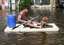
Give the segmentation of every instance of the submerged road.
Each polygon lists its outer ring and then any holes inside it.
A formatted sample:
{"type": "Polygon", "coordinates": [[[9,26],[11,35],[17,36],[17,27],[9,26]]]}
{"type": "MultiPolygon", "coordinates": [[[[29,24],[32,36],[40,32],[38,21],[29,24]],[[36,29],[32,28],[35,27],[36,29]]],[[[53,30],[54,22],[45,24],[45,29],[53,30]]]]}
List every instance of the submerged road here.
{"type": "MultiPolygon", "coordinates": [[[[37,14],[39,15],[39,14],[41,14],[41,13],[44,14],[42,15],[43,17],[45,15],[49,17],[49,21],[48,22],[55,23],[58,26],[60,30],[58,32],[57,34],[46,34],[46,33],[39,33],[39,32],[38,33],[23,33],[23,34],[20,34],[18,35],[18,34],[9,34],[7,35],[7,34],[5,34],[3,31],[6,26],[6,24],[5,23],[7,22],[3,20],[2,20],[2,16],[0,16],[0,45],[64,45],[64,20],[63,19],[64,19],[64,9],[56,9],[56,10],[52,10],[52,12],[49,11],[49,10],[45,10],[43,11],[43,10],[35,10],[35,12],[34,11],[30,12],[31,15],[33,13],[34,15],[33,16],[37,16],[37,14]],[[34,12],[34,13],[33,12],[34,12]]],[[[38,18],[38,20],[35,19],[36,21],[40,21],[40,20],[42,17],[38,18]]],[[[1,14],[1,10],[0,10],[0,14],[1,14]]]]}

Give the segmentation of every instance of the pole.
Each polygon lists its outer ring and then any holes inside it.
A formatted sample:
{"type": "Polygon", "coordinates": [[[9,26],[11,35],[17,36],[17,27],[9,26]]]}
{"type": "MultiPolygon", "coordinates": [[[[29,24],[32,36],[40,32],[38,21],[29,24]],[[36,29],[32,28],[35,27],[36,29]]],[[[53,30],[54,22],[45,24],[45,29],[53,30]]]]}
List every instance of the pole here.
{"type": "Polygon", "coordinates": [[[36,4],[35,1],[35,0],[33,0],[34,2],[34,8],[36,4]]]}
{"type": "Polygon", "coordinates": [[[6,18],[5,12],[5,8],[4,1],[6,0],[2,0],[2,17],[4,21],[6,18]]]}
{"type": "Polygon", "coordinates": [[[18,3],[17,5],[18,1],[19,0],[15,0],[15,14],[17,14],[18,8],[17,10],[18,3]]]}
{"type": "Polygon", "coordinates": [[[11,0],[10,1],[10,12],[12,15],[12,7],[11,0]]]}

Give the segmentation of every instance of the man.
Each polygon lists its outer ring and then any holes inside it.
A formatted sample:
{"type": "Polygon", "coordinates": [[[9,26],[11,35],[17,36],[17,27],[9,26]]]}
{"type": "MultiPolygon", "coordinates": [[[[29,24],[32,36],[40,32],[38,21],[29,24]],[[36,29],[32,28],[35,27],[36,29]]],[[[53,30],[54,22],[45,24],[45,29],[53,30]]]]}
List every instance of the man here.
{"type": "Polygon", "coordinates": [[[34,26],[32,22],[28,22],[28,18],[33,18],[27,15],[28,9],[25,9],[23,10],[19,13],[17,21],[19,22],[17,23],[26,23],[24,24],[31,27],[40,28],[42,26],[34,26]]]}

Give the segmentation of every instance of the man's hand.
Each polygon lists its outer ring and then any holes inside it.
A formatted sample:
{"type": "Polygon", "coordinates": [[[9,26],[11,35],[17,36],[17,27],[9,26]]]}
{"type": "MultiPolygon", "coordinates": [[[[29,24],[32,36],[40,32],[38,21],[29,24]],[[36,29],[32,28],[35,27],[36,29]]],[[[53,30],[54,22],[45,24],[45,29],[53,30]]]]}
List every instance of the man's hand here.
{"type": "Polygon", "coordinates": [[[34,18],[31,19],[34,20],[34,18]]]}

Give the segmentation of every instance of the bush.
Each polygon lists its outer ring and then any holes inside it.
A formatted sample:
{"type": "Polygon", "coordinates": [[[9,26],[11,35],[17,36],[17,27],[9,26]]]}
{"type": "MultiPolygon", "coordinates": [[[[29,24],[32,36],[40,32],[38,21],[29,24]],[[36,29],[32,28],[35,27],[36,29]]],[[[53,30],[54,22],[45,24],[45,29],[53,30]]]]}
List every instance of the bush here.
{"type": "Polygon", "coordinates": [[[25,8],[29,8],[30,6],[30,4],[31,0],[20,0],[19,5],[19,11],[20,11],[25,8]]]}

